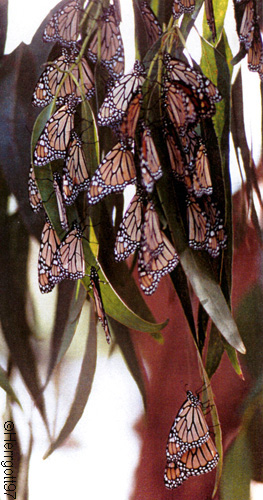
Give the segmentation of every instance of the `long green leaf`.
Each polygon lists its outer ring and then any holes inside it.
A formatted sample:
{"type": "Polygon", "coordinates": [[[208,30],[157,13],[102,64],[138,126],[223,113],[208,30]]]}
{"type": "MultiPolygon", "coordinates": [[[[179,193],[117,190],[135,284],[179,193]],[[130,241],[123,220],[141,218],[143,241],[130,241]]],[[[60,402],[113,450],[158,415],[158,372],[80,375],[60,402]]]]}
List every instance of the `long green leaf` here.
{"type": "Polygon", "coordinates": [[[57,438],[51,445],[43,457],[45,459],[56,449],[63,444],[66,438],[68,437],[75,427],[82,415],[90,394],[95,373],[97,354],[97,336],[95,322],[95,316],[92,307],[91,309],[90,320],[85,353],[83,359],[81,369],[75,394],[67,419],[57,438]]]}

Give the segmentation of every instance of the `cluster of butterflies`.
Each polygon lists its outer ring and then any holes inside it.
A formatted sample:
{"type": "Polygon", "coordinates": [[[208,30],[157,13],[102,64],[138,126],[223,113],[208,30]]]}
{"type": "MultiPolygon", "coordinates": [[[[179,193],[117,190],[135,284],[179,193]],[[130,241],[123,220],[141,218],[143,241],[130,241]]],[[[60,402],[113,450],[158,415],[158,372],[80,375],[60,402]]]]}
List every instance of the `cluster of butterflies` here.
{"type": "MultiPolygon", "coordinates": [[[[60,42],[61,55],[47,66],[37,82],[33,95],[33,105],[45,106],[54,100],[57,108],[47,122],[36,144],[29,174],[29,198],[32,209],[37,212],[43,205],[36,181],[34,169],[58,159],[64,159],[62,178],[58,172],[53,172],[53,185],[57,200],[62,229],[68,231],[61,243],[50,221],[46,220],[42,236],[39,260],[39,285],[42,293],[50,292],[61,279],[79,279],[85,275],[85,263],[81,240],[83,231],[76,221],[70,229],[67,219],[66,205],[72,205],[81,191],[87,191],[88,204],[93,206],[109,194],[122,192],[127,185],[136,184],[136,192],[118,229],[114,251],[116,261],[123,261],[133,252],[138,251],[138,268],[140,285],[144,293],[150,295],[156,290],[161,278],[172,271],[180,261],[172,244],[161,228],[151,195],[157,182],[163,173],[150,126],[141,116],[143,112],[143,87],[146,77],[144,65],[137,60],[131,72],[124,74],[124,59],[123,46],[115,2],[103,11],[98,23],[100,28],[94,33],[86,54],[93,63],[97,61],[99,52],[101,63],[108,72],[111,81],[97,116],[98,125],[111,127],[119,141],[106,155],[91,178],[88,171],[82,142],[75,129],[75,115],[78,104],[94,95],[94,76],[87,60],[82,53],[80,28],[82,9],[79,0],[72,0],[55,13],[44,30],[44,41],[60,42]]],[[[163,76],[161,84],[161,99],[163,111],[163,141],[167,146],[167,153],[174,178],[185,186],[186,192],[186,207],[190,247],[207,250],[211,256],[217,257],[227,243],[222,217],[213,198],[213,191],[208,158],[204,143],[194,130],[201,119],[213,116],[216,110],[215,103],[222,99],[215,85],[199,71],[166,53],[163,56],[163,76]]],[[[140,3],[146,30],[152,43],[162,34],[156,17],[146,1],[140,3]]],[[[182,5],[185,13],[189,11],[188,1],[177,2],[173,5],[182,5]]]]}
{"type": "Polygon", "coordinates": [[[202,410],[202,405],[198,397],[194,395],[191,391],[187,391],[187,398],[179,410],[169,433],[166,449],[166,459],[167,461],[164,474],[164,480],[166,488],[173,489],[179,486],[190,477],[208,473],[216,467],[219,459],[219,455],[209,432],[209,428],[202,410]]]}
{"type": "Polygon", "coordinates": [[[260,79],[263,80],[263,47],[259,24],[259,17],[257,14],[257,5],[256,0],[236,0],[236,7],[240,5],[240,9],[244,9],[243,12],[242,19],[239,32],[239,38],[240,42],[247,52],[248,67],[250,71],[254,71],[259,73],[260,79]]]}

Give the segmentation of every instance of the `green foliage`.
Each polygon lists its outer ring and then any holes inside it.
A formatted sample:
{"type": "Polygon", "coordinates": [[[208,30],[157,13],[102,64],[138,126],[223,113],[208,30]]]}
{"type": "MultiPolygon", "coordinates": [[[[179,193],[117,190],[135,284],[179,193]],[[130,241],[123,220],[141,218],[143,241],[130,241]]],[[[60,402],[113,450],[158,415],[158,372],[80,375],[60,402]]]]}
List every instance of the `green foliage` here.
{"type": "MultiPolygon", "coordinates": [[[[233,237],[232,200],[229,167],[230,135],[231,131],[236,152],[241,151],[247,182],[246,193],[253,215],[253,223],[262,238],[253,199],[253,191],[259,193],[252,156],[246,141],[242,102],[242,82],[240,73],[232,86],[232,68],[233,58],[224,26],[228,0],[214,3],[217,36],[214,42],[204,17],[201,40],[201,64],[192,63],[218,87],[223,99],[216,106],[215,117],[203,119],[197,130],[205,141],[210,166],[214,194],[224,218],[227,235],[227,248],[214,260],[206,252],[190,249],[183,196],[184,192],[173,180],[168,152],[162,132],[163,112],[160,104],[162,96],[160,78],[163,68],[163,56],[167,51],[174,57],[184,60],[183,51],[187,45],[187,39],[204,1],[197,0],[194,13],[183,16],[181,25],[171,17],[172,0],[165,2],[153,0],[151,5],[163,28],[163,35],[150,47],[144,27],[138,0],[133,0],[135,16],[135,40],[137,57],[144,62],[147,75],[143,88],[144,110],[153,129],[152,134],[163,170],[163,176],[158,182],[152,196],[165,233],[174,245],[179,256],[180,263],[170,276],[174,289],[174,294],[178,296],[194,342],[201,376],[205,383],[211,405],[214,397],[209,381],[218,368],[225,350],[237,376],[243,377],[237,354],[246,352],[243,339],[249,348],[248,363],[255,379],[259,377],[259,366],[253,359],[260,361],[245,334],[252,329],[246,323],[246,314],[240,321],[239,330],[231,312],[233,237]],[[193,291],[198,301],[197,320],[193,297],[193,291]]],[[[17,368],[49,432],[46,414],[45,392],[40,382],[38,359],[30,341],[38,334],[28,321],[26,302],[28,291],[27,268],[30,235],[40,236],[44,218],[33,215],[28,207],[27,184],[29,165],[33,163],[33,152],[44,126],[56,108],[55,99],[39,113],[31,108],[31,97],[41,66],[50,56],[50,48],[41,40],[45,19],[29,46],[22,44],[3,61],[1,69],[2,93],[0,103],[3,110],[0,133],[4,140],[1,146],[0,221],[0,243],[1,293],[0,312],[2,327],[12,366],[17,368]],[[11,193],[17,197],[19,210],[11,215],[8,208],[11,193]],[[25,129],[32,130],[31,143],[29,134],[25,129]],[[28,119],[25,128],[24,116],[28,119]]],[[[83,306],[89,302],[90,310],[85,349],[83,353],[79,378],[69,413],[57,437],[54,436],[45,458],[61,446],[79,421],[90,396],[96,368],[97,350],[96,320],[93,311],[93,293],[89,275],[91,266],[97,266],[102,299],[114,338],[141,393],[147,410],[146,381],[128,329],[148,334],[162,346],[163,331],[169,320],[164,309],[162,323],[157,323],[149,305],[141,294],[130,269],[125,263],[115,263],[113,251],[118,224],[112,221],[122,221],[123,195],[112,196],[93,207],[88,207],[85,195],[80,195],[75,205],[66,208],[70,227],[75,219],[85,224],[83,243],[87,273],[81,283],[66,282],[59,285],[54,324],[50,340],[50,353],[44,389],[65,356],[76,332],[83,306]]],[[[90,102],[84,100],[78,107],[78,131],[84,143],[84,150],[91,176],[116,141],[112,132],[98,127],[96,116],[105,96],[104,70],[100,64],[100,49],[95,70],[96,94],[90,102]]],[[[247,450],[249,446],[249,425],[245,423],[241,434],[229,453],[225,464],[222,487],[222,498],[248,498],[248,486],[251,475],[251,457],[247,450]],[[245,451],[248,463],[244,463],[240,458],[245,451]]],[[[62,172],[63,161],[58,160],[42,167],[35,166],[35,176],[45,210],[60,239],[67,234],[61,228],[56,200],[53,189],[53,171],[62,172]]],[[[84,53],[97,26],[103,8],[109,5],[109,1],[90,0],[81,24],[83,40],[80,56],[84,53]]],[[[0,385],[6,392],[10,402],[20,404],[18,397],[12,389],[12,369],[8,373],[0,367],[0,385]]],[[[213,404],[211,412],[218,450],[222,458],[222,440],[217,410],[213,404]]],[[[219,483],[222,466],[222,460],[218,468],[216,487],[219,483]]],[[[254,299],[257,305],[261,300],[261,289],[254,299]]],[[[261,342],[253,330],[254,345],[261,342]]],[[[138,145],[139,133],[134,140],[138,145]]]]}

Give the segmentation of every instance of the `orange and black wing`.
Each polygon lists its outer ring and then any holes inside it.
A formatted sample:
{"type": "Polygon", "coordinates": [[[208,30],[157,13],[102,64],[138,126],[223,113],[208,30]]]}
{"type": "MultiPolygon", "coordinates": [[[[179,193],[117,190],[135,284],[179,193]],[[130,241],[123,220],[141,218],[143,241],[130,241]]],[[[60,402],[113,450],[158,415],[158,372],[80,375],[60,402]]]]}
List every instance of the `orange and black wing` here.
{"type": "Polygon", "coordinates": [[[119,142],[113,148],[105,157],[95,172],[91,180],[90,187],[88,193],[88,200],[90,204],[94,204],[98,202],[107,195],[114,192],[120,192],[129,184],[135,183],[136,179],[136,172],[133,154],[129,148],[125,143],[119,142]]]}
{"type": "Polygon", "coordinates": [[[82,238],[82,231],[78,223],[74,222],[71,229],[65,237],[59,246],[57,253],[57,259],[61,270],[65,278],[73,280],[82,279],[85,275],[85,261],[83,249],[82,238]]]}
{"type": "Polygon", "coordinates": [[[141,239],[142,220],[142,212],[143,208],[142,206],[143,200],[142,196],[138,190],[132,199],[126,211],[117,233],[114,251],[115,260],[119,262],[128,258],[128,256],[134,252],[139,248],[141,239]]]}
{"type": "Polygon", "coordinates": [[[35,148],[33,157],[34,159],[34,165],[42,166],[56,159],[66,157],[66,152],[70,137],[71,132],[74,126],[74,115],[76,108],[76,102],[75,97],[69,96],[66,103],[55,112],[47,122],[38,140],[35,148]]]}
{"type": "Polygon", "coordinates": [[[34,169],[33,165],[31,165],[30,168],[29,172],[28,185],[28,190],[29,202],[32,209],[35,213],[39,212],[40,209],[43,208],[42,200],[38,188],[36,181],[34,169]]]}
{"type": "Polygon", "coordinates": [[[41,236],[41,241],[39,254],[38,261],[38,276],[39,286],[41,293],[46,293],[50,292],[54,288],[55,284],[62,280],[64,276],[59,267],[57,263],[56,256],[57,251],[60,244],[60,241],[52,225],[47,216],[46,215],[46,220],[41,236]]]}
{"type": "Polygon", "coordinates": [[[78,0],[74,0],[69,2],[55,13],[45,28],[43,36],[43,40],[46,42],[52,42],[59,41],[63,45],[71,47],[71,46],[75,46],[80,34],[79,23],[80,23],[81,9],[80,3],[78,0]]]}
{"type": "Polygon", "coordinates": [[[76,133],[72,131],[70,141],[68,147],[66,159],[65,164],[63,171],[63,195],[64,201],[66,205],[71,205],[75,200],[79,193],[84,190],[88,190],[90,183],[90,179],[88,171],[85,157],[82,145],[82,142],[76,133]]]}

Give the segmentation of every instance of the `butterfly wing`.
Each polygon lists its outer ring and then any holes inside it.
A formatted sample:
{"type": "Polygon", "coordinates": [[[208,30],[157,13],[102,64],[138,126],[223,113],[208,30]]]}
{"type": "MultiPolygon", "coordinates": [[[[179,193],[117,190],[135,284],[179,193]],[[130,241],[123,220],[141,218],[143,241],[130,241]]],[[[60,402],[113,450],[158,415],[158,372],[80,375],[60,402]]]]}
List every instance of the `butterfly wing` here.
{"type": "Polygon", "coordinates": [[[31,165],[30,168],[29,172],[28,185],[28,190],[29,202],[32,209],[35,213],[39,212],[40,209],[43,208],[42,200],[37,186],[34,169],[33,165],[31,165]]]}
{"type": "Polygon", "coordinates": [[[120,261],[127,259],[129,255],[133,253],[140,245],[141,237],[142,215],[142,197],[138,191],[132,199],[130,205],[129,205],[121,223],[118,230],[115,243],[114,252],[115,260],[119,262],[120,261]]]}
{"type": "Polygon", "coordinates": [[[39,286],[41,293],[47,293],[51,291],[57,283],[63,279],[63,273],[60,272],[60,269],[55,269],[56,265],[53,261],[60,243],[60,241],[51,223],[46,216],[46,220],[41,236],[41,242],[38,260],[38,278],[39,286]]]}
{"type": "Polygon", "coordinates": [[[133,155],[127,145],[119,141],[110,152],[108,152],[104,159],[92,177],[88,194],[88,200],[90,204],[94,204],[98,202],[107,195],[114,192],[120,192],[129,184],[136,182],[136,172],[133,155]]]}
{"type": "Polygon", "coordinates": [[[69,46],[75,45],[78,39],[80,33],[79,28],[81,8],[78,0],[74,0],[69,2],[55,13],[45,28],[43,36],[43,40],[46,42],[52,42],[59,41],[62,45],[69,46]]]}
{"type": "Polygon", "coordinates": [[[85,275],[85,261],[82,242],[82,231],[78,223],[74,222],[70,231],[65,237],[59,247],[57,253],[57,258],[60,268],[63,273],[65,278],[73,280],[82,279],[85,275]]]}
{"type": "Polygon", "coordinates": [[[55,112],[47,122],[39,138],[34,151],[34,165],[42,166],[56,159],[66,157],[66,151],[71,132],[74,126],[74,115],[76,107],[76,101],[69,96],[66,103],[55,112]]]}
{"type": "Polygon", "coordinates": [[[81,141],[76,133],[72,132],[70,141],[68,147],[67,155],[63,172],[63,197],[66,205],[71,205],[75,200],[77,196],[80,192],[89,188],[90,183],[90,179],[89,174],[87,168],[86,161],[81,141]]]}

